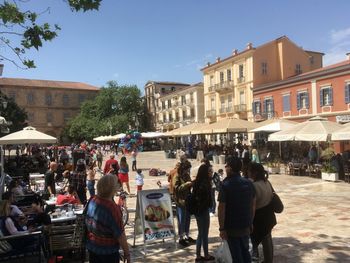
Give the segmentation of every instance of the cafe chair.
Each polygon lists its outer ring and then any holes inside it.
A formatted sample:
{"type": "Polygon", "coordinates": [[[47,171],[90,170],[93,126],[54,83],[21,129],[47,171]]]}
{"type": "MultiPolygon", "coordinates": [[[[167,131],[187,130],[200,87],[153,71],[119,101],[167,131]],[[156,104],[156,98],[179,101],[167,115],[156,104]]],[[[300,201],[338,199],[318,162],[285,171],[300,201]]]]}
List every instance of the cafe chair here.
{"type": "Polygon", "coordinates": [[[344,181],[348,183],[350,183],[350,169],[348,165],[344,165],[344,181]]]}
{"type": "Polygon", "coordinates": [[[42,263],[43,236],[42,231],[39,231],[8,236],[3,236],[0,230],[0,262],[5,262],[9,263],[14,262],[18,262],[23,260],[25,261],[42,263]],[[32,244],[21,249],[14,249],[11,243],[25,239],[29,238],[36,240],[32,244]]]}

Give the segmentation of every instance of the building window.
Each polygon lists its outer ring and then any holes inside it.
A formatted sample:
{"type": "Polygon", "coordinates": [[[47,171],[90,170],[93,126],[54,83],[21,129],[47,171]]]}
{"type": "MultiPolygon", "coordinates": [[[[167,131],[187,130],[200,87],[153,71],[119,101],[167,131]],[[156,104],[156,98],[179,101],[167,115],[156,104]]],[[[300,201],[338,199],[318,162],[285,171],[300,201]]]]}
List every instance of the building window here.
{"type": "Polygon", "coordinates": [[[221,113],[225,112],[225,108],[226,104],[225,101],[225,97],[221,97],[220,99],[221,105],[221,110],[220,108],[221,113]]]}
{"type": "Polygon", "coordinates": [[[227,112],[232,112],[233,108],[233,95],[228,95],[228,108],[227,112]]]}
{"type": "Polygon", "coordinates": [[[65,93],[62,97],[62,102],[64,106],[68,106],[69,104],[69,96],[66,94],[65,93]]]}
{"type": "Polygon", "coordinates": [[[264,106],[263,112],[267,114],[267,118],[271,118],[274,117],[274,103],[273,98],[266,98],[265,100],[264,98],[264,103],[263,108],[264,106]]]}
{"type": "Polygon", "coordinates": [[[211,99],[211,105],[210,103],[211,107],[211,110],[215,110],[216,108],[215,102],[215,98],[213,96],[211,99]]]}
{"type": "Polygon", "coordinates": [[[261,67],[262,65],[262,75],[267,75],[267,62],[262,62],[261,67]]]}
{"type": "Polygon", "coordinates": [[[47,112],[46,118],[48,123],[52,123],[53,121],[53,116],[52,112],[47,112]]]}
{"type": "Polygon", "coordinates": [[[195,116],[195,109],[193,108],[192,107],[190,111],[191,117],[192,118],[196,117],[195,116]]]}
{"type": "Polygon", "coordinates": [[[181,98],[181,105],[185,105],[186,103],[186,97],[182,95],[181,98]]]}
{"type": "Polygon", "coordinates": [[[283,95],[283,111],[286,112],[291,111],[290,98],[290,94],[286,94],[288,95],[283,95]]]}
{"type": "Polygon", "coordinates": [[[301,65],[300,64],[296,64],[295,70],[295,74],[297,74],[297,75],[302,73],[301,65]]]}
{"type": "Polygon", "coordinates": [[[33,104],[34,102],[34,94],[31,92],[27,94],[27,104],[33,104]]]}
{"type": "Polygon", "coordinates": [[[242,90],[239,92],[240,98],[240,103],[241,105],[246,103],[244,102],[246,101],[245,98],[245,92],[246,91],[242,90]]]}
{"type": "Polygon", "coordinates": [[[220,72],[220,83],[223,83],[224,81],[224,72],[220,72]]]}
{"type": "Polygon", "coordinates": [[[86,99],[85,94],[79,94],[78,97],[78,103],[80,104],[85,101],[85,97],[86,99]]]}
{"type": "Polygon", "coordinates": [[[9,98],[13,100],[15,103],[16,99],[16,92],[11,91],[10,93],[9,91],[8,98],[9,98]]]}
{"type": "Polygon", "coordinates": [[[259,101],[254,101],[252,107],[253,113],[254,115],[259,114],[261,114],[261,102],[259,101]]]}
{"type": "Polygon", "coordinates": [[[52,95],[50,94],[46,94],[45,99],[45,103],[47,106],[51,106],[52,104],[52,95]]]}
{"type": "Polygon", "coordinates": [[[307,91],[303,91],[305,92],[299,92],[297,95],[297,108],[298,110],[303,109],[308,109],[309,107],[309,95],[307,91]]]}
{"type": "Polygon", "coordinates": [[[210,80],[209,85],[209,86],[213,86],[214,84],[214,77],[215,76],[211,75],[210,76],[209,82],[210,80]]]}
{"type": "Polygon", "coordinates": [[[163,101],[161,102],[162,106],[162,110],[163,109],[167,108],[165,106],[165,101],[163,101]]]}
{"type": "Polygon", "coordinates": [[[329,87],[322,88],[320,91],[320,106],[329,106],[333,104],[333,94],[332,87],[328,86],[329,87]]]}
{"type": "Polygon", "coordinates": [[[314,57],[312,56],[310,56],[309,59],[311,65],[315,64],[314,63],[314,57]]]}
{"type": "Polygon", "coordinates": [[[171,108],[172,104],[171,105],[171,100],[168,100],[168,108],[171,108]]]}
{"type": "Polygon", "coordinates": [[[227,69],[227,81],[231,81],[232,80],[231,69],[227,69]]]}
{"type": "Polygon", "coordinates": [[[239,77],[241,80],[244,76],[244,66],[245,65],[241,64],[239,66],[239,77]]]}
{"type": "Polygon", "coordinates": [[[28,113],[27,117],[28,115],[28,121],[30,122],[34,122],[34,114],[35,113],[32,112],[28,113]]]}
{"type": "Polygon", "coordinates": [[[68,122],[70,118],[70,114],[68,112],[64,112],[63,114],[63,118],[64,122],[68,122]]]}
{"type": "Polygon", "coordinates": [[[345,102],[346,104],[350,103],[350,82],[346,82],[348,83],[345,83],[345,102]]]}

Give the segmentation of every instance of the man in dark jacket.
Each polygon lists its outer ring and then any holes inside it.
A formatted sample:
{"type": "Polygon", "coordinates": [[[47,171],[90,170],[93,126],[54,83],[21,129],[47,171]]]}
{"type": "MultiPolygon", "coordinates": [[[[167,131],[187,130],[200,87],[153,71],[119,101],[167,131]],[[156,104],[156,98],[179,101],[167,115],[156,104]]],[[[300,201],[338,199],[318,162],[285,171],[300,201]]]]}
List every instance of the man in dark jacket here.
{"type": "Polygon", "coordinates": [[[225,167],[227,176],[223,182],[218,198],[219,204],[218,208],[219,228],[221,238],[227,240],[230,249],[231,255],[235,262],[240,263],[247,263],[251,262],[251,257],[249,251],[249,238],[253,221],[255,208],[255,191],[252,182],[240,175],[242,164],[241,160],[236,157],[228,157],[225,167]]]}

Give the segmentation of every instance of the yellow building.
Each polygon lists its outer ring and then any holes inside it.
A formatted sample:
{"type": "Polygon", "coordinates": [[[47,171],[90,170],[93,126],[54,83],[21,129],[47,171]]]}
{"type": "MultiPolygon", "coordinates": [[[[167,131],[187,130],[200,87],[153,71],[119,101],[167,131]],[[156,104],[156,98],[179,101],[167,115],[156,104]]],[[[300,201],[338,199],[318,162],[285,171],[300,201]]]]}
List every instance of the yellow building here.
{"type": "Polygon", "coordinates": [[[155,130],[158,126],[157,124],[159,120],[158,121],[157,106],[157,101],[160,97],[161,96],[169,93],[170,92],[174,92],[190,86],[189,84],[176,82],[158,81],[148,81],[145,85],[144,87],[145,91],[145,97],[147,106],[148,114],[149,112],[151,118],[150,121],[150,126],[152,130],[155,130]]]}
{"type": "Polygon", "coordinates": [[[204,104],[203,83],[196,83],[198,84],[191,85],[175,91],[168,91],[166,94],[165,92],[156,99],[156,110],[157,118],[156,129],[163,132],[172,130],[195,122],[204,122],[204,104]]]}
{"type": "MultiPolygon", "coordinates": [[[[305,50],[295,44],[285,36],[284,36],[254,48],[252,44],[248,43],[245,50],[239,52],[235,49],[230,57],[223,59],[217,58],[214,64],[209,63],[202,69],[204,81],[204,91],[205,121],[209,123],[214,122],[227,117],[232,117],[254,121],[252,110],[253,97],[254,87],[262,84],[281,80],[322,67],[322,59],[323,53],[305,50]]],[[[273,112],[271,116],[260,116],[260,120],[273,117],[273,112]]]]}
{"type": "Polygon", "coordinates": [[[40,80],[23,79],[13,78],[0,78],[0,91],[9,97],[14,99],[18,106],[24,109],[28,115],[28,125],[35,127],[39,131],[46,133],[59,138],[64,127],[68,121],[79,113],[81,103],[88,99],[94,98],[97,94],[99,90],[97,87],[84,83],[60,81],[40,80]]]}

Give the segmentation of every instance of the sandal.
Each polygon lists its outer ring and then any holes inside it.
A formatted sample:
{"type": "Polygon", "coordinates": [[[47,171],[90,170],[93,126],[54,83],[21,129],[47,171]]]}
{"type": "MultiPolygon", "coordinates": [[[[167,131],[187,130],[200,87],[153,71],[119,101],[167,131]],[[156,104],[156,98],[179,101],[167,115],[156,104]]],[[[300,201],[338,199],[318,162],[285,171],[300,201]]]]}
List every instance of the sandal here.
{"type": "Polygon", "coordinates": [[[210,255],[207,256],[202,259],[205,261],[211,261],[215,260],[215,257],[210,255]]]}

